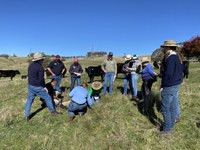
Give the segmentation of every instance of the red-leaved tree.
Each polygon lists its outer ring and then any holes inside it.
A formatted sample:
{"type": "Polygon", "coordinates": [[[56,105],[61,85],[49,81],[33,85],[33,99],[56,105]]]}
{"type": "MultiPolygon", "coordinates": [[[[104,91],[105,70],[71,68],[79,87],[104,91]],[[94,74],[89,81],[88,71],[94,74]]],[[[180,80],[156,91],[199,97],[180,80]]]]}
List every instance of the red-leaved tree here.
{"type": "Polygon", "coordinates": [[[200,57],[200,36],[196,36],[198,37],[195,37],[188,41],[184,42],[182,49],[182,53],[187,57],[200,57]]]}

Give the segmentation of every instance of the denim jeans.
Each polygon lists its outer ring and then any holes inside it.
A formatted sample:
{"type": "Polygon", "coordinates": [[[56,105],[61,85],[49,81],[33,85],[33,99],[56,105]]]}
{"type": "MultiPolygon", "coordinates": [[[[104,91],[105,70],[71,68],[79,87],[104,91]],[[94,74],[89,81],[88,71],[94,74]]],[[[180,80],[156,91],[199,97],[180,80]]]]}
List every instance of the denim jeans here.
{"type": "Polygon", "coordinates": [[[180,107],[179,103],[178,94],[179,91],[178,90],[176,97],[175,95],[176,103],[176,118],[174,119],[180,119],[180,107]]]}
{"type": "Polygon", "coordinates": [[[124,95],[127,95],[128,83],[129,83],[130,90],[133,95],[133,90],[131,78],[131,74],[124,74],[124,95]]]}
{"type": "Polygon", "coordinates": [[[112,95],[113,82],[114,76],[115,73],[113,72],[107,72],[106,74],[105,72],[104,80],[103,91],[103,95],[107,94],[106,93],[107,87],[108,81],[109,83],[109,94],[112,95]]]}
{"type": "Polygon", "coordinates": [[[43,99],[45,102],[50,112],[54,112],[55,110],[55,109],[52,102],[51,96],[45,91],[43,87],[38,87],[30,85],[28,85],[28,96],[27,101],[25,107],[25,116],[30,116],[30,113],[31,107],[36,95],[43,99]]]}
{"type": "Polygon", "coordinates": [[[138,74],[134,73],[136,74],[131,74],[131,78],[133,91],[132,91],[134,96],[137,97],[137,81],[139,77],[138,74]]]}
{"type": "Polygon", "coordinates": [[[177,99],[178,101],[177,97],[180,87],[180,85],[174,85],[176,86],[167,87],[163,88],[161,95],[162,99],[161,104],[161,109],[164,121],[163,127],[163,131],[167,132],[172,130],[174,126],[176,117],[177,109],[178,105],[177,107],[177,99]]]}
{"type": "Polygon", "coordinates": [[[77,82],[77,86],[81,85],[80,84],[80,79],[82,78],[78,77],[71,77],[71,83],[70,90],[71,92],[74,87],[76,81],[77,82]]]}
{"type": "Polygon", "coordinates": [[[73,116],[77,114],[82,115],[83,115],[84,112],[85,114],[87,107],[87,103],[82,104],[78,104],[72,101],[69,103],[68,110],[68,115],[73,116]]]}
{"type": "Polygon", "coordinates": [[[56,79],[57,81],[55,88],[60,94],[62,93],[61,88],[60,90],[61,80],[61,76],[53,76],[52,78],[56,79]]]}

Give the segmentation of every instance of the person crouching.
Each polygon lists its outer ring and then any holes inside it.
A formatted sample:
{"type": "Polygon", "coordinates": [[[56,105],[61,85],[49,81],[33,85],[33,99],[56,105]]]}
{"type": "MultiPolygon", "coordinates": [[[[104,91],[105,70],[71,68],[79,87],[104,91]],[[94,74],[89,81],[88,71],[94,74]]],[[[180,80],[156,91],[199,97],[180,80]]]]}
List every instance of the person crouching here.
{"type": "Polygon", "coordinates": [[[88,94],[88,89],[87,91],[88,86],[87,83],[83,83],[82,85],[78,86],[77,86],[74,88],[72,90],[69,94],[70,99],[71,97],[71,102],[69,103],[68,110],[68,116],[69,114],[68,122],[71,122],[75,117],[75,115],[79,115],[82,116],[87,110],[87,105],[88,105],[87,103],[89,95],[88,94]]]}

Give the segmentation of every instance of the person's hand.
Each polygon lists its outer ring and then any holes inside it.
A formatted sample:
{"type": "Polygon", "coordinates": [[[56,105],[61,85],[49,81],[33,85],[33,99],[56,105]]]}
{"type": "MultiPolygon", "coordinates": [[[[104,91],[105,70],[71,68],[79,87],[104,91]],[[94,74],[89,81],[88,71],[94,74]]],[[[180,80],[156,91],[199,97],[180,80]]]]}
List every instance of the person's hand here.
{"type": "Polygon", "coordinates": [[[161,93],[163,90],[163,88],[161,88],[160,91],[161,93]]]}
{"type": "Polygon", "coordinates": [[[116,77],[116,75],[114,75],[113,81],[115,81],[116,77]]]}
{"type": "Polygon", "coordinates": [[[45,86],[44,90],[48,93],[48,90],[45,86]]]}
{"type": "Polygon", "coordinates": [[[56,76],[53,72],[52,74],[52,77],[56,76]]]}

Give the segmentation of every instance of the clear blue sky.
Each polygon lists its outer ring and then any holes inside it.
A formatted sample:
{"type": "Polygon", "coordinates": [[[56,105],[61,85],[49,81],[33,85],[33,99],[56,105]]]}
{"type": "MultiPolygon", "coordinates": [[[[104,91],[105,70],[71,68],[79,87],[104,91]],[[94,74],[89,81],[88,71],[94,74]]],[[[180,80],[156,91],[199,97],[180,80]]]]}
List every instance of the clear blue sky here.
{"type": "Polygon", "coordinates": [[[122,56],[124,53],[129,54],[140,54],[138,55],[150,54],[162,44],[166,40],[172,39],[178,42],[182,42],[190,39],[191,37],[199,35],[200,31],[200,0],[0,0],[0,54],[7,54],[21,56],[26,56],[32,52],[43,52],[46,54],[59,54],[62,56],[69,56],[86,55],[87,52],[92,50],[97,51],[113,52],[115,56],[122,56]]]}

